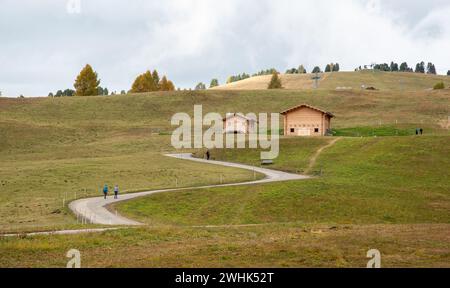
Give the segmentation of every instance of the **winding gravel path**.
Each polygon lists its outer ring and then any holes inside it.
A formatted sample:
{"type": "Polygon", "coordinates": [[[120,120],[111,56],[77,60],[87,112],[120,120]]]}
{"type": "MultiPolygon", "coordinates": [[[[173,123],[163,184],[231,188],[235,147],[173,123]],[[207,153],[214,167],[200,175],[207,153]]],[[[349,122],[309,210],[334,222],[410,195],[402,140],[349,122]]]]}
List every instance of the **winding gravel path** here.
{"type": "Polygon", "coordinates": [[[307,179],[311,177],[294,174],[241,164],[201,159],[195,158],[190,154],[169,154],[165,156],[179,159],[236,168],[244,169],[257,172],[267,176],[261,180],[239,183],[195,187],[181,188],[158,190],[136,193],[120,195],[118,200],[110,196],[105,201],[104,197],[99,197],[76,200],[70,203],[69,207],[75,214],[79,218],[85,219],[88,223],[106,225],[124,225],[131,226],[142,225],[142,223],[137,222],[112,212],[106,208],[112,204],[158,193],[171,192],[196,189],[203,189],[219,187],[226,187],[258,184],[276,182],[307,179]]]}

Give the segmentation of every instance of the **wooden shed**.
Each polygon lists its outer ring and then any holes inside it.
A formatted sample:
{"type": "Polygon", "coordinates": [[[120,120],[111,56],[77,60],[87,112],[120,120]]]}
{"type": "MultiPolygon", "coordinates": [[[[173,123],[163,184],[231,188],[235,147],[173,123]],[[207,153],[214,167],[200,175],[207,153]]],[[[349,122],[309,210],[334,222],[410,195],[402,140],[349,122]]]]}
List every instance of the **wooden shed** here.
{"type": "Polygon", "coordinates": [[[245,116],[239,113],[235,113],[231,114],[227,114],[227,117],[223,119],[224,123],[224,129],[226,134],[247,134],[255,128],[256,121],[245,116]]]}
{"type": "Polygon", "coordinates": [[[284,136],[301,136],[305,137],[316,136],[324,136],[330,133],[331,129],[331,119],[336,116],[331,113],[326,111],[306,104],[302,104],[291,108],[285,111],[281,112],[284,118],[284,136]]]}

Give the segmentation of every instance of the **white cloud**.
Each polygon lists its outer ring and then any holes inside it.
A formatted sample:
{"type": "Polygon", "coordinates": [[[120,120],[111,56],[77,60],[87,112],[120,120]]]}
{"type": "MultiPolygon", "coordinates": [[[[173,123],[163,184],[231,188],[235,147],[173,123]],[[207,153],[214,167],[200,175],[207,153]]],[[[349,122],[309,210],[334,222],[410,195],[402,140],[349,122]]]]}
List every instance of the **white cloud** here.
{"type": "Polygon", "coordinates": [[[443,0],[422,1],[356,0],[239,0],[217,1],[212,0],[132,1],[82,0],[82,14],[66,14],[66,0],[22,1],[3,0],[0,12],[0,89],[4,95],[45,95],[50,91],[71,87],[75,76],[86,62],[92,64],[102,77],[102,84],[112,90],[128,89],[135,76],[147,69],[158,69],[182,87],[191,87],[200,81],[206,82],[217,76],[223,81],[229,74],[243,72],[251,73],[264,68],[275,67],[282,70],[304,63],[310,69],[315,65],[323,66],[330,61],[339,62],[344,69],[351,70],[357,66],[374,62],[408,61],[411,66],[421,60],[434,62],[440,73],[445,73],[450,67],[448,52],[450,47],[450,2],[443,0]]]}

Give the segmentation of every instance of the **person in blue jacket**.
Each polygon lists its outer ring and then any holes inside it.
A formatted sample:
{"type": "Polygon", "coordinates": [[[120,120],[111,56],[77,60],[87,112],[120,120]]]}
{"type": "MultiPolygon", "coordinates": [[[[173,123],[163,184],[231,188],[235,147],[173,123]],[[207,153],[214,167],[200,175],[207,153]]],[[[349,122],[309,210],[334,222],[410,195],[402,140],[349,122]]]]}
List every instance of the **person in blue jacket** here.
{"type": "Polygon", "coordinates": [[[108,186],[106,183],[103,188],[104,198],[105,199],[107,199],[108,191],[108,186]]]}

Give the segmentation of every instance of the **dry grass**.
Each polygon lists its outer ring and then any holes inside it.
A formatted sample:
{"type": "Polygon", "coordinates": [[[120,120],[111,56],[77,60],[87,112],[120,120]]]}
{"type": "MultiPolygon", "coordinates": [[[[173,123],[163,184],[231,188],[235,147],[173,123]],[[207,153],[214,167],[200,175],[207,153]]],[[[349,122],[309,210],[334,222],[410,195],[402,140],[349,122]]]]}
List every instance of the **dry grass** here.
{"type": "MultiPolygon", "coordinates": [[[[333,90],[339,87],[353,88],[353,90],[360,90],[360,86],[372,87],[384,91],[416,91],[430,89],[438,82],[443,81],[448,85],[450,81],[449,77],[445,76],[421,74],[416,73],[386,72],[359,71],[359,72],[320,73],[319,89],[333,90]]],[[[272,75],[265,75],[248,78],[244,80],[223,85],[214,88],[211,90],[266,90],[272,75]]],[[[314,85],[312,78],[314,74],[281,74],[280,76],[282,83],[284,89],[295,90],[312,90],[314,85]]]]}
{"type": "MultiPolygon", "coordinates": [[[[240,81],[227,84],[212,88],[211,90],[263,90],[267,89],[269,83],[272,76],[270,75],[265,75],[261,76],[257,76],[247,79],[240,81]]],[[[313,85],[312,74],[281,74],[280,78],[282,82],[283,88],[297,90],[312,89],[313,85]]],[[[325,81],[329,74],[322,74],[323,79],[320,81],[325,81]]]]}
{"type": "Polygon", "coordinates": [[[342,226],[285,224],[254,227],[224,228],[182,228],[168,227],[131,229],[87,235],[29,237],[22,239],[0,239],[0,267],[65,267],[68,260],[65,255],[69,249],[75,248],[81,251],[83,267],[260,267],[355,267],[364,268],[367,263],[366,252],[371,249],[378,249],[382,254],[382,267],[450,267],[450,228],[449,224],[415,225],[370,225],[360,226],[346,225],[342,226]]]}

